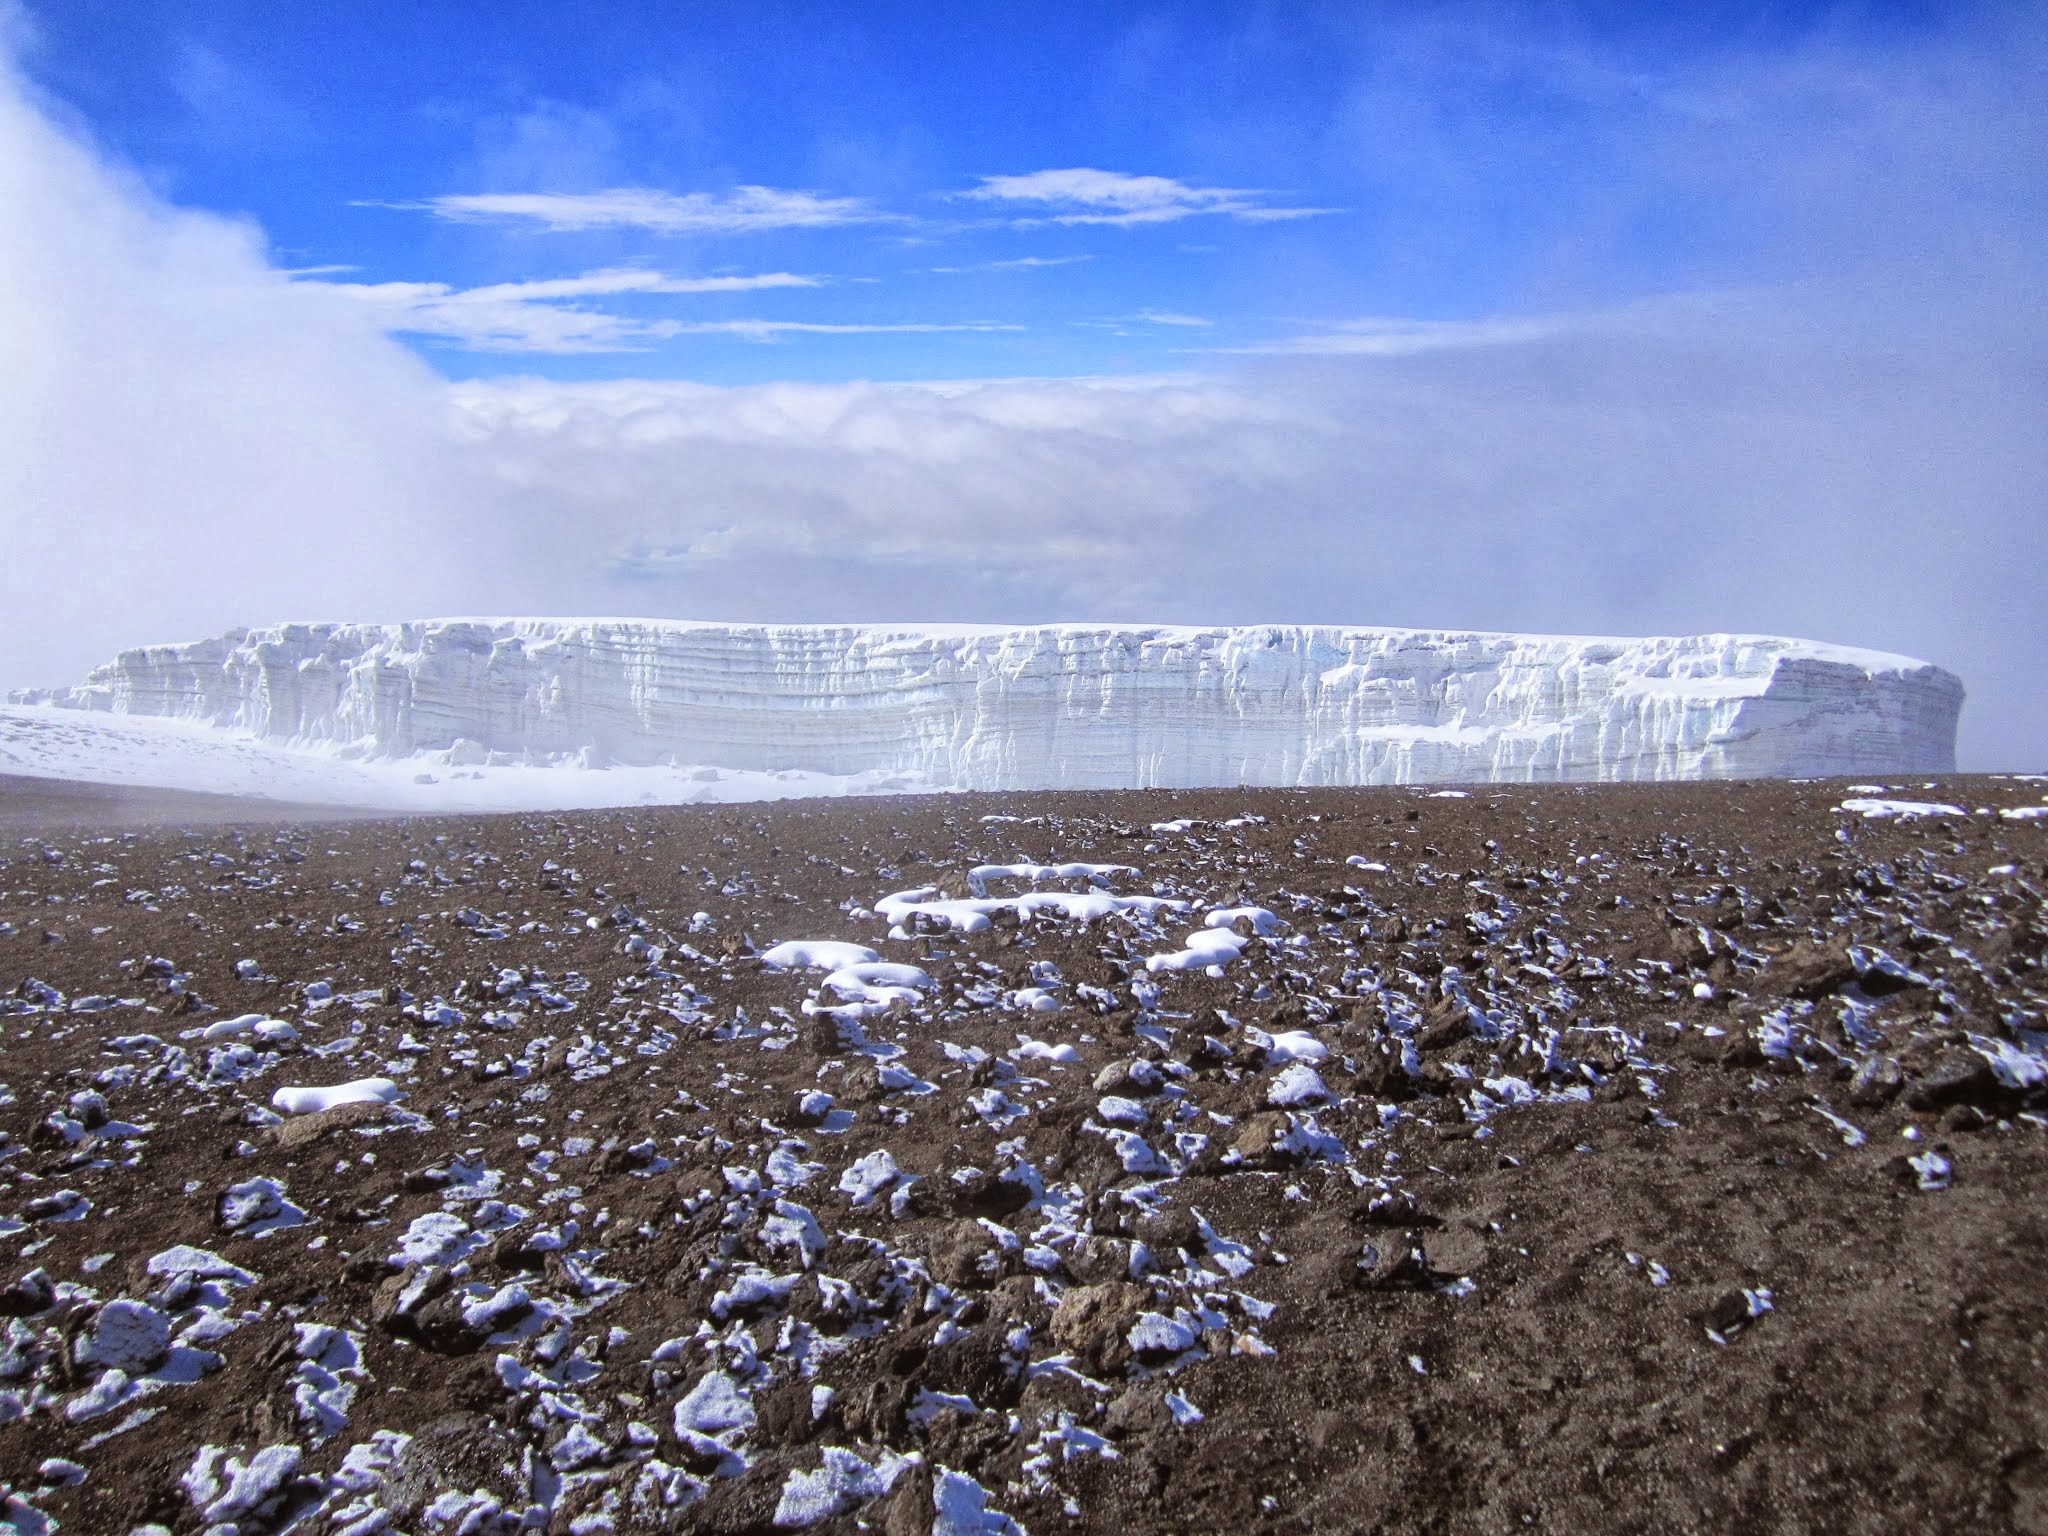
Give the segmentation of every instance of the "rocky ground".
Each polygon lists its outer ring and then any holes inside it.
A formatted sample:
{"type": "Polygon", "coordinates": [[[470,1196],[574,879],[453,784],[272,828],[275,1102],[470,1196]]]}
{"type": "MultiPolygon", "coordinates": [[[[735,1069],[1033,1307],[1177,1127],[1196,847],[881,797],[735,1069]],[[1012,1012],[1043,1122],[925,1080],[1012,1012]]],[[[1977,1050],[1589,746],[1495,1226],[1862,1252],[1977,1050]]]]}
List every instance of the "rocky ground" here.
{"type": "Polygon", "coordinates": [[[2046,781],[1954,777],[1934,783],[999,795],[404,821],[294,821],[247,807],[112,805],[13,781],[0,807],[0,1493],[17,1532],[997,1531],[2048,1531],[2046,781]]]}

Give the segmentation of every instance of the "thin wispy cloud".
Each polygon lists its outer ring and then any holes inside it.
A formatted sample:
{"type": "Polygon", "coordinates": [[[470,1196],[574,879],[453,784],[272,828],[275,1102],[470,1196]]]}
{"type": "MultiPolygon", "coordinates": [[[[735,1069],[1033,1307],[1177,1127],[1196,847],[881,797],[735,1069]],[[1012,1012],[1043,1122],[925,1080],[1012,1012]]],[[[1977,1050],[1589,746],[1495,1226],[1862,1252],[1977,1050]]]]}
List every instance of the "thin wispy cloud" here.
{"type": "Polygon", "coordinates": [[[1014,322],[982,321],[837,323],[781,320],[735,319],[719,321],[673,323],[662,333],[668,335],[730,335],[758,341],[771,341],[786,335],[864,335],[1019,332],[1027,328],[1014,322]]]}
{"type": "Polygon", "coordinates": [[[388,332],[426,337],[473,351],[568,355],[642,350],[654,342],[683,333],[690,328],[677,320],[628,317],[572,301],[611,296],[716,294],[819,287],[824,279],[786,272],[681,278],[641,269],[606,269],[568,277],[456,289],[445,283],[400,282],[324,285],[375,311],[388,332]]]}
{"type": "Polygon", "coordinates": [[[1644,343],[1675,338],[1700,339],[1723,330],[1750,331],[1761,324],[1759,315],[1784,315],[1800,296],[1790,288],[1761,285],[1744,289],[1701,290],[1655,296],[1586,309],[1451,320],[1378,315],[1297,322],[1297,333],[1204,349],[1217,353],[1261,356],[1399,358],[1430,354],[1523,348],[1568,338],[1644,343]]]}
{"type": "Polygon", "coordinates": [[[420,201],[384,205],[423,210],[447,221],[469,223],[503,222],[532,225],[554,233],[630,229],[669,235],[744,234],[774,230],[830,227],[893,221],[897,216],[884,213],[863,198],[745,185],[726,193],[675,193],[645,188],[619,188],[587,193],[508,193],[446,194],[420,201]]]}
{"type": "Polygon", "coordinates": [[[1588,329],[1586,317],[1570,320],[1560,317],[1522,317],[1510,319],[1467,321],[1441,321],[1387,317],[1369,317],[1325,323],[1304,333],[1211,350],[1250,355],[1397,357],[1432,352],[1508,346],[1550,339],[1568,328],[1588,329]]]}
{"type": "Polygon", "coordinates": [[[924,270],[939,274],[973,274],[1032,270],[1084,263],[1095,259],[1089,253],[1054,257],[1031,256],[989,261],[963,265],[936,266],[924,270]]]}
{"type": "Polygon", "coordinates": [[[318,285],[372,310],[383,328],[393,334],[419,336],[473,352],[572,355],[643,351],[662,341],[688,336],[728,336],[764,344],[796,335],[918,334],[1020,330],[1020,325],[998,321],[833,322],[749,317],[703,320],[625,315],[577,301],[608,297],[724,294],[821,287],[827,279],[793,273],[676,277],[641,269],[607,269],[568,277],[455,289],[444,283],[402,282],[318,285]]]}
{"type": "Polygon", "coordinates": [[[643,293],[681,295],[757,291],[767,289],[820,287],[824,278],[783,272],[679,278],[641,269],[605,269],[568,278],[535,280],[486,286],[464,291],[473,297],[542,300],[625,293],[643,293]]]}
{"type": "MultiPolygon", "coordinates": [[[[1081,319],[1069,322],[1076,327],[1103,330],[1120,337],[1132,336],[1135,331],[1161,327],[1184,330],[1210,329],[1216,323],[1208,318],[1179,312],[1147,308],[1132,314],[1081,319]]],[[[1221,351],[1227,349],[1203,347],[1203,351],[1221,351]]]]}
{"type": "Polygon", "coordinates": [[[1196,216],[1218,216],[1253,223],[1295,220],[1340,212],[1335,208],[1298,206],[1275,200],[1280,194],[1262,190],[1195,186],[1173,178],[1081,168],[1043,170],[1026,174],[986,176],[962,197],[983,201],[1034,206],[1048,211],[1020,218],[1017,222],[1127,227],[1172,222],[1196,216]]]}

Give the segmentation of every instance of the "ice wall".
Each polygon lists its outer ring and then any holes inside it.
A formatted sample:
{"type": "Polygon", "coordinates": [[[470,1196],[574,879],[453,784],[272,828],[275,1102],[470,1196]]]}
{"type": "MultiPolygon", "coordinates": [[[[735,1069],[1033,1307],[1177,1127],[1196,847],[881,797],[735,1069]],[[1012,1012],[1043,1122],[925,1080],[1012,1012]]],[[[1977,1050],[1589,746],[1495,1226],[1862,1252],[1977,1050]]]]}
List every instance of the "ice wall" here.
{"type": "Polygon", "coordinates": [[[1624,639],[1304,626],[1194,628],[1065,624],[1023,627],[751,625],[632,620],[492,619],[393,624],[292,624],[125,652],[78,687],[16,700],[202,721],[300,745],[385,756],[452,750],[457,761],[713,764],[734,769],[908,772],[964,788],[1316,785],[1442,781],[1637,780],[1951,771],[1963,685],[1949,672],[1903,657],[1759,635],[1624,639]]]}

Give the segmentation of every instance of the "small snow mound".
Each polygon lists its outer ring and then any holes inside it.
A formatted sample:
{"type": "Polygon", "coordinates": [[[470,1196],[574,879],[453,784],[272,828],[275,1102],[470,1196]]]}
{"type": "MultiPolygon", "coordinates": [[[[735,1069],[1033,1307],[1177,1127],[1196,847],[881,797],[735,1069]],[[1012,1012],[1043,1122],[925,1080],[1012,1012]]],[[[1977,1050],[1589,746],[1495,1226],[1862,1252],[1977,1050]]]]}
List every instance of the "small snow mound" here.
{"type": "Polygon", "coordinates": [[[774,945],[760,956],[764,964],[781,969],[819,969],[836,972],[848,967],[879,963],[882,958],[877,952],[865,946],[843,941],[819,940],[815,941],[787,941],[774,945]]]}
{"type": "Polygon", "coordinates": [[[404,1097],[397,1084],[389,1078],[369,1078],[323,1087],[288,1087],[278,1089],[272,1096],[271,1105],[284,1114],[306,1114],[319,1113],[345,1104],[377,1102],[394,1102],[404,1097]]]}

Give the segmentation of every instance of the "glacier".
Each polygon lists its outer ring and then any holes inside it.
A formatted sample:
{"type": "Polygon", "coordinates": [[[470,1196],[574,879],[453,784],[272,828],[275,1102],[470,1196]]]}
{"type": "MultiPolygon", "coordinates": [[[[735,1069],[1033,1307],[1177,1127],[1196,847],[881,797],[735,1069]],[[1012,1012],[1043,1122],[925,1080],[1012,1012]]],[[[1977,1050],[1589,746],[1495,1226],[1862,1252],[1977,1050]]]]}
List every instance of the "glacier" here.
{"type": "Polygon", "coordinates": [[[74,687],[15,693],[13,717],[64,709],[218,729],[261,744],[343,761],[428,764],[470,774],[579,765],[815,778],[845,787],[985,790],[1557,781],[1635,781],[1952,772],[1963,685],[1952,673],[1904,656],[1756,634],[1617,638],[1330,626],[747,624],[663,620],[496,618],[389,623],[289,623],[125,651],[74,687]]]}

